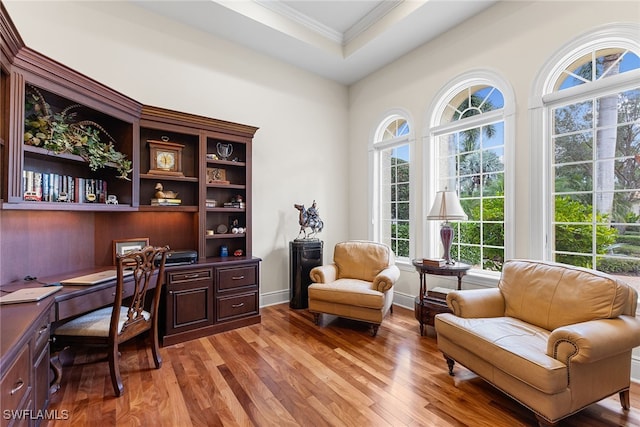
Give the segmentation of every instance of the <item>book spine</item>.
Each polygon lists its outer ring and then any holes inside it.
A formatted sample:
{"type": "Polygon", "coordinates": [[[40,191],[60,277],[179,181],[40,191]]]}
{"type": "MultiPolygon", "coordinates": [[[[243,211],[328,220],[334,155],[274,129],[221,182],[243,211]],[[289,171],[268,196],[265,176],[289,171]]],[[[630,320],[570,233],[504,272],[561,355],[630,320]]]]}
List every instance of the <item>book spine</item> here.
{"type": "Polygon", "coordinates": [[[50,201],[49,194],[49,174],[47,173],[43,173],[42,176],[42,200],[47,202],[50,201]]]}

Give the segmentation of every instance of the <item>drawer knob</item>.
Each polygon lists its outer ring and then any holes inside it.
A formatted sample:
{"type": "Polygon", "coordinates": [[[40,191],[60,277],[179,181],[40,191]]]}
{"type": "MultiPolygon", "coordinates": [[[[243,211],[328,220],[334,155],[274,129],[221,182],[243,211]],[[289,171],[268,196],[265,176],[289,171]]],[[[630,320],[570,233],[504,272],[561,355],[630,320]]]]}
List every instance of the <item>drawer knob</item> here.
{"type": "Polygon", "coordinates": [[[18,391],[24,387],[25,383],[20,377],[16,383],[16,385],[10,392],[10,394],[13,395],[18,392],[18,391]]]}
{"type": "Polygon", "coordinates": [[[40,335],[47,331],[48,329],[48,325],[45,325],[41,327],[38,332],[38,335],[40,335]]]}
{"type": "Polygon", "coordinates": [[[232,308],[239,308],[244,306],[244,303],[240,303],[238,304],[234,304],[233,303],[232,308]]]}
{"type": "Polygon", "coordinates": [[[191,279],[198,278],[199,276],[199,274],[197,273],[193,274],[189,274],[184,276],[185,279],[191,279]]]}
{"type": "Polygon", "coordinates": [[[239,276],[232,276],[232,280],[241,280],[245,278],[245,276],[243,275],[239,276]]]}

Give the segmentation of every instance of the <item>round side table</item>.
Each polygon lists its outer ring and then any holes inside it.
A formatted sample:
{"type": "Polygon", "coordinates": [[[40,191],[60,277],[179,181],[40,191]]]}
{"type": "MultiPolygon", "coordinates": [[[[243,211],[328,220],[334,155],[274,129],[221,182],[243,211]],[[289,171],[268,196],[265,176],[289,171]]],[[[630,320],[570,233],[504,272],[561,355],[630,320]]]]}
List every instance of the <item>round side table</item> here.
{"type": "Polygon", "coordinates": [[[462,277],[467,274],[467,271],[471,269],[471,265],[465,263],[459,262],[441,267],[423,263],[422,259],[415,259],[412,262],[418,273],[420,278],[420,289],[419,294],[415,299],[415,316],[420,324],[420,336],[424,335],[424,324],[434,326],[434,316],[439,313],[446,312],[451,312],[448,307],[444,299],[427,295],[426,280],[426,275],[429,274],[443,276],[457,276],[457,289],[460,290],[462,283],[462,277]]]}

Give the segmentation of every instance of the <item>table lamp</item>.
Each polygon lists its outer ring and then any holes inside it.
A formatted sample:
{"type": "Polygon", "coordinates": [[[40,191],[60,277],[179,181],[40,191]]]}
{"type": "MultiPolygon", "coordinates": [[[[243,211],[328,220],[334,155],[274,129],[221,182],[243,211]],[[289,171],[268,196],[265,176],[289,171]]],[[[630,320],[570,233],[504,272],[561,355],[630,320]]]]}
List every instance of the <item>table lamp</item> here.
{"type": "Polygon", "coordinates": [[[456,264],[451,258],[450,251],[454,235],[454,230],[449,223],[450,220],[466,220],[467,216],[462,208],[455,191],[438,191],[432,207],[427,217],[428,220],[443,220],[444,222],[441,226],[440,234],[444,252],[443,257],[447,265],[456,264]]]}

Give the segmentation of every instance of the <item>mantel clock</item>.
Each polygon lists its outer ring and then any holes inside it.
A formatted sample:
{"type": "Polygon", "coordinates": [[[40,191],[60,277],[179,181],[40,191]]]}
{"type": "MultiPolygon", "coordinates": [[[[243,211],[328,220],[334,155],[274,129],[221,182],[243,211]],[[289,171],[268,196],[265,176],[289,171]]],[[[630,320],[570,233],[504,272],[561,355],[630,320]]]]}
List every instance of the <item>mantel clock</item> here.
{"type": "Polygon", "coordinates": [[[169,142],[167,137],[163,137],[161,141],[153,140],[149,140],[148,143],[150,151],[150,167],[149,174],[176,176],[184,176],[182,169],[182,150],[185,146],[180,144],[169,142]]]}

